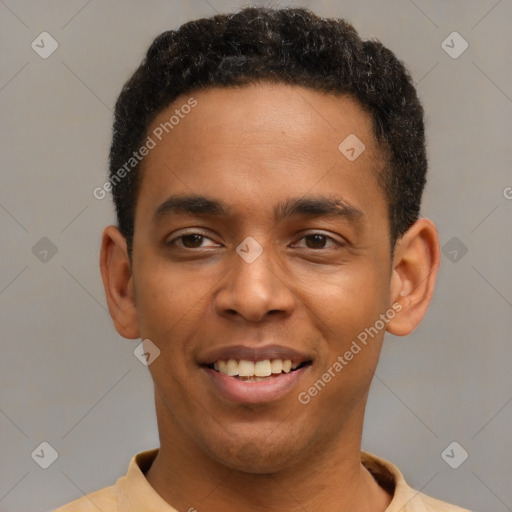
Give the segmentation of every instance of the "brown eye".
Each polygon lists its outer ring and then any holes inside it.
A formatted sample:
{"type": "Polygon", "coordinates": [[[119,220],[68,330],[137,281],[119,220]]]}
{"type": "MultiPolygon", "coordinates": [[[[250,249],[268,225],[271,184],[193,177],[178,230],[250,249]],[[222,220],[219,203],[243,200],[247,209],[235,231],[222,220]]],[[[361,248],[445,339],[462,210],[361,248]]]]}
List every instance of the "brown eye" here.
{"type": "Polygon", "coordinates": [[[205,237],[201,235],[195,234],[190,234],[188,235],[184,235],[178,238],[182,240],[183,245],[188,248],[196,248],[200,247],[202,242],[205,237]]]}
{"type": "Polygon", "coordinates": [[[210,248],[218,245],[212,239],[205,235],[198,232],[189,232],[176,237],[166,242],[165,245],[173,247],[189,249],[199,249],[210,248]],[[206,245],[207,241],[211,241],[211,245],[206,245]]]}
{"type": "Polygon", "coordinates": [[[303,239],[308,240],[310,241],[305,244],[310,248],[315,249],[319,249],[324,248],[328,237],[325,235],[315,234],[313,235],[308,235],[303,239]]]}
{"type": "Polygon", "coordinates": [[[298,242],[305,241],[305,243],[299,245],[300,247],[314,250],[329,249],[339,247],[343,247],[345,244],[342,242],[337,240],[332,237],[322,233],[314,233],[303,236],[298,242]]]}

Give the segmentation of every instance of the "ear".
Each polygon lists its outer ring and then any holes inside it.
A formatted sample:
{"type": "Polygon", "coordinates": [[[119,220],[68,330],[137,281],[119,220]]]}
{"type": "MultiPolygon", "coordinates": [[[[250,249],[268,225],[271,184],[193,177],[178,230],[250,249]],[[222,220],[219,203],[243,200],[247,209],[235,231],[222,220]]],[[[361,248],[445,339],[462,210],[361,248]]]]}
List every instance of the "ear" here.
{"type": "Polygon", "coordinates": [[[390,289],[390,299],[393,304],[398,303],[402,306],[398,313],[387,324],[387,331],[397,336],[404,336],[409,334],[419,325],[427,310],[431,300],[440,263],[440,254],[438,234],[434,224],[429,219],[419,218],[397,242],[393,262],[393,270],[390,289]]]}
{"type": "Polygon", "coordinates": [[[116,226],[109,226],[104,229],[100,255],[100,266],[102,279],[109,311],[117,331],[121,336],[131,339],[135,339],[140,337],[136,316],[136,310],[134,298],[133,283],[130,260],[128,255],[126,239],[116,226]]]}

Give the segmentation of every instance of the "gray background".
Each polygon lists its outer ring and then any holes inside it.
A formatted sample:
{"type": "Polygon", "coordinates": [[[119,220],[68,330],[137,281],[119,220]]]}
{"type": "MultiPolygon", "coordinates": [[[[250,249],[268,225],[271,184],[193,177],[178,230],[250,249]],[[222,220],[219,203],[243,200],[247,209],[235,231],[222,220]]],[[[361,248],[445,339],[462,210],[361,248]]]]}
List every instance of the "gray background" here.
{"type": "MultiPolygon", "coordinates": [[[[0,311],[2,354],[0,361],[0,511],[44,511],[105,486],[124,473],[132,454],[158,445],[151,381],[147,369],[132,354],[138,342],[125,340],[116,334],[108,314],[98,269],[101,228],[114,221],[111,199],[96,200],[91,191],[105,182],[113,105],[121,88],[156,35],[193,18],[236,9],[249,2],[217,0],[168,1],[28,1],[0,0],[0,33],[2,52],[0,71],[1,158],[0,223],[2,238],[0,281],[0,311]],[[60,44],[52,55],[44,60],[31,47],[31,42],[45,30],[60,44]],[[58,452],[58,459],[45,471],[30,455],[45,440],[58,452]],[[58,250],[53,256],[46,240],[46,236],[58,250]]],[[[512,242],[512,183],[510,142],[512,113],[511,54],[512,1],[508,0],[456,1],[390,0],[294,2],[325,16],[347,17],[364,37],[377,37],[409,65],[426,111],[430,174],[422,213],[437,223],[444,252],[435,298],[423,324],[407,339],[388,336],[368,404],[363,448],[396,463],[410,484],[428,494],[485,512],[512,510],[512,371],[512,273],[510,269],[512,242]],[[455,440],[470,454],[458,469],[452,469],[440,455],[455,440]],[[456,30],[470,45],[459,58],[452,58],[441,45],[456,30]]],[[[462,451],[456,447],[451,460],[460,459],[462,451]]],[[[457,51],[461,43],[448,41],[457,51]]]]}

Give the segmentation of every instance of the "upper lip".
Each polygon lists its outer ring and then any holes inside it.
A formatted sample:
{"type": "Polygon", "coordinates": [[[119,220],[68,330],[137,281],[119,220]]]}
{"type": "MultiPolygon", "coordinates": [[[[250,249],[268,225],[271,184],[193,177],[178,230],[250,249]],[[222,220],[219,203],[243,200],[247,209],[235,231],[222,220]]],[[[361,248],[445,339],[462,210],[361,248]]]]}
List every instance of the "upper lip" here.
{"type": "Polygon", "coordinates": [[[275,344],[269,344],[269,345],[254,347],[242,345],[225,346],[210,350],[203,354],[199,359],[200,365],[209,365],[220,360],[230,360],[228,359],[255,361],[279,359],[284,360],[291,360],[292,363],[301,363],[312,360],[312,357],[291,348],[275,344]]]}

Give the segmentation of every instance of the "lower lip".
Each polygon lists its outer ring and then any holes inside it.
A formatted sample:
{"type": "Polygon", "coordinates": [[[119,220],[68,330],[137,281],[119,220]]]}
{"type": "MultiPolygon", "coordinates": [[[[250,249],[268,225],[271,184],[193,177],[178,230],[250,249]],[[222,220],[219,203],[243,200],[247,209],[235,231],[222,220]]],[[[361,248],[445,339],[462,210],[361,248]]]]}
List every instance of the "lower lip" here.
{"type": "Polygon", "coordinates": [[[234,402],[249,404],[259,404],[278,400],[284,396],[297,386],[300,380],[309,369],[311,365],[308,365],[286,374],[283,373],[261,381],[243,381],[216,371],[210,368],[202,367],[214,385],[221,393],[227,399],[234,402]]]}

